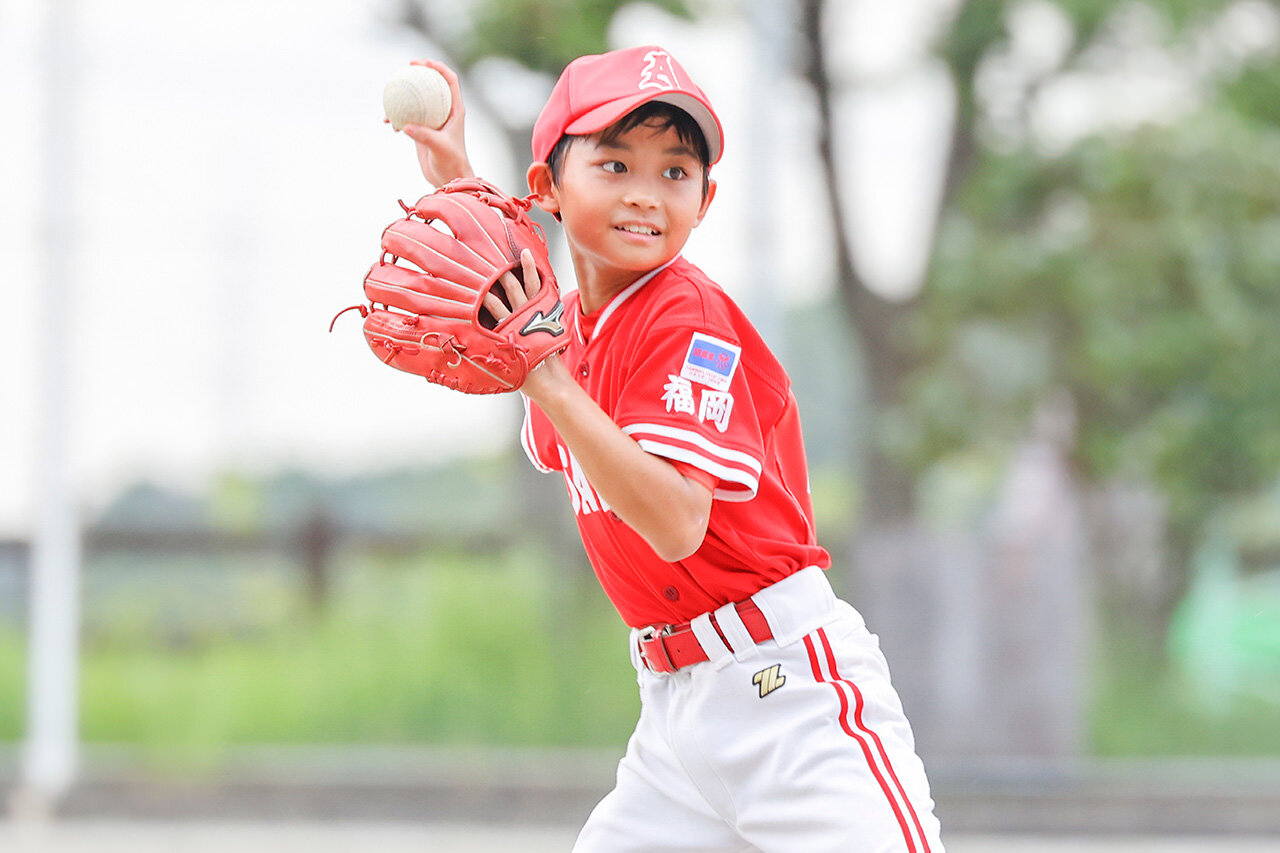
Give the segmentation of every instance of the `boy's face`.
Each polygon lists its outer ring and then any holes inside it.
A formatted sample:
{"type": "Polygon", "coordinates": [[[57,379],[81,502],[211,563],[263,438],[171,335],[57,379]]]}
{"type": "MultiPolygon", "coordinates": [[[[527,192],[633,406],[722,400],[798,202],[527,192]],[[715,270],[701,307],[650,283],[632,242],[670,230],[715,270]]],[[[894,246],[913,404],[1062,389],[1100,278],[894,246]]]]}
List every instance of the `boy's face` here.
{"type": "Polygon", "coordinates": [[[646,122],[606,143],[596,136],[573,140],[566,153],[559,183],[548,186],[541,203],[549,210],[559,213],[577,264],[604,285],[616,279],[619,287],[627,285],[639,275],[664,264],[680,253],[691,232],[700,223],[715,193],[713,181],[703,198],[703,168],[695,151],[682,141],[674,128],[646,122]]]}

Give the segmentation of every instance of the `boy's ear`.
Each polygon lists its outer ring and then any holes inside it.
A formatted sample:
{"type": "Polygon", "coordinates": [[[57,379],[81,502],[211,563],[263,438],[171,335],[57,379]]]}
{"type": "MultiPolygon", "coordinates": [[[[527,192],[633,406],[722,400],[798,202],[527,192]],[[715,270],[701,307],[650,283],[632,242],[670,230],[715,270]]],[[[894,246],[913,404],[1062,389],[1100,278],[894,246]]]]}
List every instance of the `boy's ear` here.
{"type": "Polygon", "coordinates": [[[717,185],[714,179],[709,179],[706,195],[702,201],[695,223],[695,227],[700,224],[707,212],[711,203],[714,198],[716,193],[717,185]]]}
{"type": "Polygon", "coordinates": [[[535,197],[535,202],[545,211],[558,217],[560,207],[550,167],[546,162],[534,162],[529,168],[527,174],[527,180],[530,191],[535,197]]]}

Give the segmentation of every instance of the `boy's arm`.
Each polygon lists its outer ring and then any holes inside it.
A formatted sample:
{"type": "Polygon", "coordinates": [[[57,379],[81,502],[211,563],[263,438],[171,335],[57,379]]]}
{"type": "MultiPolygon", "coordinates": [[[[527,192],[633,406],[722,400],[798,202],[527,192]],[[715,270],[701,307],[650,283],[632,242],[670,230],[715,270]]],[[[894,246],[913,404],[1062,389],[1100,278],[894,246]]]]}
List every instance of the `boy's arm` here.
{"type": "Polygon", "coordinates": [[[462,99],[458,77],[447,65],[433,60],[415,60],[411,64],[426,66],[438,70],[449,84],[451,96],[451,111],[444,125],[438,130],[420,125],[408,124],[403,127],[403,132],[415,141],[419,165],[426,180],[434,186],[438,187],[456,178],[471,178],[476,177],[466,152],[464,135],[465,109],[462,99]]]}
{"type": "MultiPolygon", "coordinates": [[[[520,389],[548,417],[562,439],[566,442],[591,485],[616,515],[646,541],[660,558],[671,563],[688,557],[700,547],[706,535],[713,493],[707,485],[682,473],[673,464],[642,449],[639,444],[624,432],[577,383],[558,356],[548,357],[529,373],[520,389]]],[[[520,257],[523,285],[510,271],[498,280],[510,309],[492,293],[485,304],[500,321],[538,294],[542,283],[531,251],[525,248],[520,257]]]]}
{"type": "Polygon", "coordinates": [[[705,485],[683,475],[674,465],[646,451],[622,431],[588,394],[577,384],[559,358],[548,358],[532,371],[521,389],[549,418],[598,494],[623,521],[645,539],[659,557],[671,563],[686,558],[696,551],[705,537],[713,495],[705,485]]]}

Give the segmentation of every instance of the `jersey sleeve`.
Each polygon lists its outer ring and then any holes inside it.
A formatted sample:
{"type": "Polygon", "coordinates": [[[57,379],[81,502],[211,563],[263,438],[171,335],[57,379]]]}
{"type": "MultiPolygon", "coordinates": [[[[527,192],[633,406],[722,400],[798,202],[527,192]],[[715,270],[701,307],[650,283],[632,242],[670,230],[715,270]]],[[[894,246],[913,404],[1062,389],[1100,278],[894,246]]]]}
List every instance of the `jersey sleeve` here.
{"type": "Polygon", "coordinates": [[[718,325],[702,323],[697,325],[666,326],[649,331],[631,364],[613,415],[615,422],[647,452],[697,468],[708,476],[715,498],[732,501],[751,501],[759,488],[764,452],[761,426],[742,363],[742,350],[731,332],[718,325]]]}

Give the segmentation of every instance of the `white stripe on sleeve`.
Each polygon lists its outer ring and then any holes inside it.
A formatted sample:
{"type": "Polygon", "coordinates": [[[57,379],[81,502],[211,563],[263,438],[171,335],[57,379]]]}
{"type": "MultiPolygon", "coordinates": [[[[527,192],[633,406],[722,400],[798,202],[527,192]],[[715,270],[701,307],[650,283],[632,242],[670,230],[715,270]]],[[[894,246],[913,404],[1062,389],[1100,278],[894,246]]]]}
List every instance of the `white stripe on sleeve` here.
{"type": "Polygon", "coordinates": [[[554,470],[541,461],[538,456],[535,448],[529,399],[522,393],[521,397],[525,412],[521,430],[521,444],[527,456],[535,469],[542,473],[550,473],[554,470]]]}
{"type": "Polygon", "coordinates": [[[656,455],[690,464],[711,474],[721,481],[714,497],[732,501],[750,501],[757,493],[762,467],[761,462],[749,454],[719,446],[697,432],[658,424],[632,424],[622,428],[645,450],[656,455]]]}

